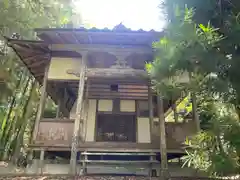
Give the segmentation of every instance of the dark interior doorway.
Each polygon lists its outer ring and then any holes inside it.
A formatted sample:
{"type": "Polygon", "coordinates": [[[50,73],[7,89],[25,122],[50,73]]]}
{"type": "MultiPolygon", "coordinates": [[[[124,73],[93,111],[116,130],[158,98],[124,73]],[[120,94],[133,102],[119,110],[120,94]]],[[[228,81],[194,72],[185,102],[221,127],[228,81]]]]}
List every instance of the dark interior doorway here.
{"type": "Polygon", "coordinates": [[[129,115],[111,114],[98,114],[97,118],[96,139],[99,143],[99,141],[104,142],[136,142],[136,116],[134,115],[129,115]]]}

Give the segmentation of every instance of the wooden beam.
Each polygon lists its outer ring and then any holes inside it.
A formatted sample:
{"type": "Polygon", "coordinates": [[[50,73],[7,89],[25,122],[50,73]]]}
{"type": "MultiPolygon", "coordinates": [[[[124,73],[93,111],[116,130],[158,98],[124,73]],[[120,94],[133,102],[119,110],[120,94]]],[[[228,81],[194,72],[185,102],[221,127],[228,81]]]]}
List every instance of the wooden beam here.
{"type": "MultiPolygon", "coordinates": [[[[112,89],[105,89],[98,88],[94,89],[89,89],[88,91],[91,93],[96,93],[111,94],[115,95],[115,94],[119,95],[117,94],[134,94],[138,95],[137,94],[145,96],[148,96],[148,92],[144,90],[140,91],[142,90],[138,90],[124,89],[120,89],[116,92],[110,90],[112,89]]],[[[71,88],[75,93],[78,88],[74,87],[73,87],[71,87],[71,88]]],[[[83,90],[86,91],[86,88],[83,90]]]]}
{"type": "Polygon", "coordinates": [[[40,154],[40,175],[44,174],[43,173],[44,165],[44,156],[45,152],[44,149],[41,149],[40,154]]]}
{"type": "Polygon", "coordinates": [[[136,45],[132,46],[124,45],[125,46],[117,45],[98,44],[78,44],[78,46],[75,45],[77,44],[59,44],[55,43],[49,48],[53,51],[62,51],[60,50],[75,51],[81,50],[84,51],[90,51],[113,52],[132,53],[151,54],[153,53],[153,50],[151,46],[147,47],[140,47],[136,45]]]}
{"type": "Polygon", "coordinates": [[[26,44],[26,43],[31,44],[29,43],[36,44],[46,44],[46,42],[45,41],[35,40],[28,40],[14,39],[9,38],[5,36],[4,35],[5,40],[6,38],[7,40],[10,44],[13,43],[26,44]]]}
{"type": "Polygon", "coordinates": [[[35,55],[24,58],[24,61],[27,62],[27,61],[32,59],[35,58],[39,57],[40,56],[45,56],[47,54],[43,53],[45,54],[41,53],[43,54],[35,54],[35,55]]]}
{"type": "Polygon", "coordinates": [[[74,128],[72,142],[71,154],[70,165],[70,173],[74,175],[76,174],[76,167],[77,153],[77,149],[80,138],[79,139],[80,131],[79,133],[81,119],[82,118],[82,114],[81,112],[83,105],[83,96],[84,92],[85,76],[86,70],[85,72],[86,67],[85,65],[86,59],[86,55],[88,54],[83,54],[83,57],[81,58],[81,62],[79,76],[79,85],[77,102],[76,117],[74,125],[74,128]]]}
{"type": "Polygon", "coordinates": [[[40,61],[36,61],[30,64],[28,67],[32,69],[33,68],[42,68],[40,67],[39,66],[45,65],[47,62],[43,60],[38,60],[40,61]]]}
{"type": "Polygon", "coordinates": [[[19,44],[21,43],[17,44],[10,44],[10,46],[17,48],[15,49],[20,49],[24,51],[38,53],[45,53],[43,51],[35,50],[28,48],[22,46],[25,44],[19,44]]]}
{"type": "MultiPolygon", "coordinates": [[[[139,85],[129,84],[120,84],[116,83],[114,84],[118,85],[118,89],[121,90],[134,90],[148,92],[148,87],[144,84],[139,85]]],[[[101,83],[96,84],[90,83],[89,86],[89,88],[93,90],[93,89],[97,89],[98,87],[98,89],[109,90],[111,86],[111,83],[105,84],[99,84],[101,83]]],[[[68,83],[68,87],[69,86],[73,88],[78,88],[78,84],[76,83],[68,83]]]]}
{"type": "MultiPolygon", "coordinates": [[[[148,92],[147,90],[143,90],[139,89],[141,90],[133,89],[133,90],[129,88],[125,88],[127,89],[118,89],[118,93],[134,93],[139,94],[137,93],[142,94],[147,94],[148,92]]],[[[106,89],[98,88],[94,88],[96,89],[91,88],[90,90],[89,88],[89,92],[101,92],[110,93],[112,92],[110,88],[106,89]]]]}
{"type": "Polygon", "coordinates": [[[34,129],[33,134],[33,140],[35,141],[36,139],[39,127],[39,124],[42,117],[45,106],[45,102],[47,94],[46,89],[47,91],[47,80],[49,69],[49,64],[48,64],[45,69],[44,77],[43,82],[43,84],[41,88],[41,93],[39,105],[36,117],[34,129]]]}
{"type": "MultiPolygon", "coordinates": [[[[87,72],[86,76],[90,78],[107,78],[112,79],[116,78],[121,79],[128,79],[126,78],[135,79],[143,79],[143,78],[147,79],[148,77],[148,76],[145,70],[128,69],[119,69],[101,68],[89,68],[88,70],[87,68],[87,72]]],[[[80,75],[79,71],[78,70],[70,69],[66,71],[67,74],[71,74],[76,76],[79,77],[80,75]]]]}
{"type": "Polygon", "coordinates": [[[89,95],[89,99],[112,99],[117,98],[125,100],[146,100],[148,99],[147,95],[146,97],[139,97],[125,96],[118,96],[120,97],[113,96],[109,96],[95,95],[89,95]]]}
{"type": "Polygon", "coordinates": [[[94,95],[109,96],[117,96],[115,97],[125,96],[140,97],[144,97],[148,98],[148,94],[147,93],[143,94],[137,93],[130,93],[114,92],[89,92],[89,95],[94,95]]]}
{"type": "Polygon", "coordinates": [[[163,99],[160,93],[159,92],[159,97],[157,99],[158,106],[159,120],[160,139],[160,145],[161,163],[161,168],[160,166],[161,172],[161,177],[163,180],[167,178],[168,174],[168,168],[167,153],[166,138],[166,134],[165,121],[164,112],[163,99]]]}

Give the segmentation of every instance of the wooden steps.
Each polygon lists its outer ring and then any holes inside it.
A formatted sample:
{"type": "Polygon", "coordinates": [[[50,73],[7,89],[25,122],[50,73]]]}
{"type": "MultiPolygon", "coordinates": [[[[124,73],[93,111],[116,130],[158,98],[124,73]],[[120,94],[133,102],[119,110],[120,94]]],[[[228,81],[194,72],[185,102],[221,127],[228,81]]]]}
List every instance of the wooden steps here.
{"type": "Polygon", "coordinates": [[[89,165],[106,165],[121,166],[130,165],[135,166],[135,165],[139,167],[140,166],[143,168],[148,168],[149,174],[150,175],[151,175],[152,169],[152,165],[160,162],[156,160],[156,158],[157,154],[152,152],[99,152],[85,151],[81,153],[81,157],[79,161],[78,162],[82,164],[83,174],[87,174],[87,170],[89,165]],[[104,156],[111,157],[109,156],[120,157],[124,157],[125,159],[125,160],[120,158],[119,160],[118,157],[116,161],[116,159],[107,160],[103,158],[104,156]],[[136,160],[131,160],[130,157],[142,157],[140,156],[145,157],[143,161],[142,159],[136,160]],[[100,156],[100,158],[96,160],[95,159],[93,160],[92,161],[91,156],[100,156]],[[125,157],[129,157],[129,159],[127,161],[125,157]]]}

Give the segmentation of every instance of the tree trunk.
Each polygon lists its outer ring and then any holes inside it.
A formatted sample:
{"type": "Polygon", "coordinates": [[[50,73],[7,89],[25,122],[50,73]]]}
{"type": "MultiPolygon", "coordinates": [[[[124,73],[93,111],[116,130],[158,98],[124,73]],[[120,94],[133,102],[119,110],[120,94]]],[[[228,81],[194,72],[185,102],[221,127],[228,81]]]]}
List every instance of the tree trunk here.
{"type": "Polygon", "coordinates": [[[199,117],[197,111],[197,105],[196,94],[194,92],[191,94],[192,104],[192,109],[193,115],[193,119],[196,125],[196,130],[198,131],[202,130],[200,128],[200,124],[199,117]]]}
{"type": "Polygon", "coordinates": [[[162,100],[161,94],[159,94],[158,101],[158,108],[159,120],[160,138],[160,144],[161,162],[161,167],[160,174],[161,172],[160,179],[163,180],[168,178],[168,169],[167,152],[166,137],[165,122],[164,111],[163,102],[163,98],[162,100]]]}
{"type": "Polygon", "coordinates": [[[153,100],[152,91],[150,85],[151,87],[151,83],[148,87],[148,95],[149,111],[149,115],[150,131],[150,142],[153,143],[153,122],[154,118],[153,109],[153,100]]]}

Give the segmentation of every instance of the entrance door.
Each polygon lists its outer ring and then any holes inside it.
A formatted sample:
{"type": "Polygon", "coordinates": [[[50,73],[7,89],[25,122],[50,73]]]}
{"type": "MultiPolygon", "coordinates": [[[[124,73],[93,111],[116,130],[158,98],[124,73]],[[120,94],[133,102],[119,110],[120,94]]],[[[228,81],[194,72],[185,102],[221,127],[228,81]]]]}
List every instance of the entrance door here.
{"type": "Polygon", "coordinates": [[[136,142],[136,120],[135,115],[125,115],[107,114],[99,114],[97,117],[97,126],[96,130],[97,130],[96,134],[97,134],[96,140],[99,141],[109,142],[113,141],[118,142],[136,142]]]}

